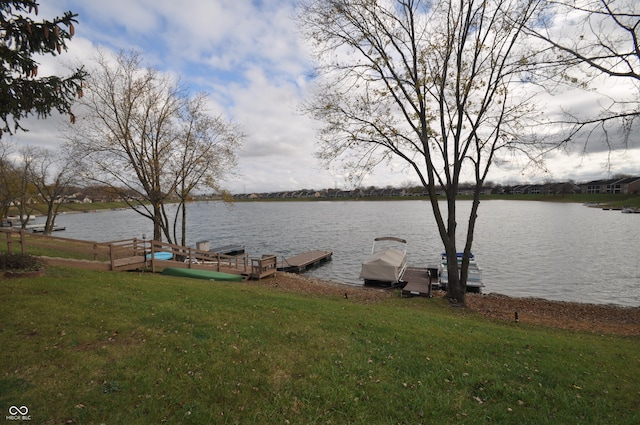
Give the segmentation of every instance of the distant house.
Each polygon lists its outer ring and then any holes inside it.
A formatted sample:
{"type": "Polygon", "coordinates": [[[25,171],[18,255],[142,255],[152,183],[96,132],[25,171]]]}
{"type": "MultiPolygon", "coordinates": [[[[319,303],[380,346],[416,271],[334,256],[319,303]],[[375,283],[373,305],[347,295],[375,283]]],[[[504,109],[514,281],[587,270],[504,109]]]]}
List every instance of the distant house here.
{"type": "Polygon", "coordinates": [[[578,185],[568,182],[563,183],[559,183],[551,184],[545,186],[545,193],[554,195],[563,194],[574,194],[581,193],[581,189],[578,185]]]}
{"type": "Polygon", "coordinates": [[[529,185],[516,185],[511,188],[508,193],[511,194],[529,194],[531,190],[531,186],[529,185]]]}
{"type": "Polygon", "coordinates": [[[620,180],[618,183],[623,194],[640,194],[640,177],[630,177],[620,180]]]}
{"type": "MultiPolygon", "coordinates": [[[[475,191],[475,185],[469,184],[461,184],[458,189],[458,195],[470,196],[474,195],[475,191]]],[[[487,193],[491,193],[491,188],[488,188],[483,186],[480,190],[480,194],[483,195],[487,193]]]]}
{"type": "MultiPolygon", "coordinates": [[[[629,177],[603,180],[596,180],[576,186],[572,181],[565,182],[538,184],[525,184],[510,186],[483,186],[480,191],[481,195],[492,193],[497,194],[536,195],[561,195],[582,193],[587,194],[640,194],[640,177],[629,177]]],[[[344,190],[336,188],[330,188],[318,190],[312,189],[304,189],[293,191],[272,192],[264,193],[233,194],[234,198],[239,199],[292,199],[313,198],[318,199],[380,197],[400,197],[429,196],[429,192],[424,187],[400,188],[394,188],[389,186],[385,188],[377,188],[372,186],[365,188],[358,188],[351,190],[344,190]]],[[[457,195],[473,196],[475,189],[475,185],[466,183],[459,186],[457,195]]],[[[445,190],[441,187],[435,187],[436,196],[441,195],[445,190]]]]}
{"type": "Polygon", "coordinates": [[[85,204],[92,203],[93,199],[82,193],[78,192],[72,194],[65,197],[60,198],[61,203],[62,202],[70,203],[85,204]]]}
{"type": "Polygon", "coordinates": [[[611,186],[616,180],[607,179],[605,180],[597,180],[591,181],[587,183],[582,186],[582,193],[591,194],[610,193],[606,190],[611,190],[611,186]]]}
{"type": "Polygon", "coordinates": [[[591,194],[596,194],[600,193],[605,194],[625,194],[640,193],[640,177],[631,177],[627,178],[623,178],[591,181],[581,186],[582,188],[582,193],[591,194]]]}

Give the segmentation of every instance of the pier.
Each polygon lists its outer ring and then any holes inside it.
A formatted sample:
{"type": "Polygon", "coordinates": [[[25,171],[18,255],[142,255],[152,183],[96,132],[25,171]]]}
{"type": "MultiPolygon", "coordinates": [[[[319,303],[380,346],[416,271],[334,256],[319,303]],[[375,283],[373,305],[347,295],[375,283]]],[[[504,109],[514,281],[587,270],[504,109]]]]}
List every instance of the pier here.
{"type": "Polygon", "coordinates": [[[278,271],[283,271],[297,273],[303,272],[311,268],[319,266],[323,263],[331,260],[332,255],[332,251],[316,250],[311,250],[282,260],[278,267],[278,271]]]}
{"type": "Polygon", "coordinates": [[[437,268],[427,268],[407,267],[402,280],[408,283],[401,289],[401,297],[410,297],[417,296],[430,297],[432,293],[433,289],[439,289],[438,274],[437,268]]]}
{"type": "Polygon", "coordinates": [[[246,279],[260,279],[274,274],[278,271],[286,271],[300,273],[331,260],[332,252],[324,250],[313,250],[278,261],[276,255],[263,255],[259,258],[251,258],[244,250],[244,246],[236,244],[210,249],[208,241],[202,241],[197,244],[200,249],[182,246],[160,241],[140,239],[135,238],[102,243],[64,238],[16,230],[11,228],[1,228],[0,233],[9,253],[16,251],[25,254],[41,249],[55,249],[62,255],[58,257],[46,257],[46,262],[53,265],[77,267],[94,270],[115,271],[148,270],[159,273],[165,268],[184,268],[206,270],[241,275],[246,279]]]}

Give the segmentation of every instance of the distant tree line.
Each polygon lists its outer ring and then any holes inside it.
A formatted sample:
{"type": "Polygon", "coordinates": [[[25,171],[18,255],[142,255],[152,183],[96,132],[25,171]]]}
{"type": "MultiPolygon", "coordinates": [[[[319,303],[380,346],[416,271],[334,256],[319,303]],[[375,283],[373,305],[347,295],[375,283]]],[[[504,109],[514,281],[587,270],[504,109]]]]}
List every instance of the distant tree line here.
{"type": "MultiPolygon", "coordinates": [[[[491,182],[487,182],[480,191],[480,195],[495,194],[526,194],[559,195],[586,193],[640,193],[640,177],[626,176],[619,176],[614,178],[580,183],[576,183],[572,180],[564,182],[550,182],[539,184],[524,183],[516,184],[495,184],[491,182]]],[[[414,186],[395,187],[389,186],[382,188],[371,186],[348,190],[331,188],[325,189],[304,189],[289,191],[233,194],[233,199],[272,199],[303,198],[361,198],[384,197],[429,197],[429,192],[422,186],[414,186]]],[[[476,185],[471,183],[465,184],[459,184],[458,195],[467,196],[473,195],[476,185]]],[[[436,197],[444,194],[444,188],[436,188],[436,197]]]]}

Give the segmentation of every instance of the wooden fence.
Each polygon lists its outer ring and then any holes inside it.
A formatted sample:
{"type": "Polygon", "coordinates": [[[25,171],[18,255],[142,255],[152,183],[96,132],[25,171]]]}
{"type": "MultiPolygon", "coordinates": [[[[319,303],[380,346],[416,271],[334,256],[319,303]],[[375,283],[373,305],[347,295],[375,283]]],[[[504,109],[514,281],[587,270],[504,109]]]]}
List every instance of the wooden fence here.
{"type": "Polygon", "coordinates": [[[225,255],[167,243],[166,242],[145,240],[136,238],[102,243],[37,234],[22,230],[6,229],[0,228],[0,238],[8,253],[29,254],[43,258],[48,264],[78,267],[89,269],[121,271],[141,269],[150,269],[154,272],[159,271],[166,267],[194,268],[206,270],[213,270],[250,276],[249,258],[246,254],[235,256],[225,255]]]}

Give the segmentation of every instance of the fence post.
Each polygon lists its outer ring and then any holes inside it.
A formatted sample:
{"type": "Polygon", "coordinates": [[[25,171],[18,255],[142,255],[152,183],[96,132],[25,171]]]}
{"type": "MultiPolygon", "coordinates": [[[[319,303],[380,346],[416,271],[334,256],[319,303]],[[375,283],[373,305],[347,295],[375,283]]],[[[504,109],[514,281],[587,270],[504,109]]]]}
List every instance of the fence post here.
{"type": "Polygon", "coordinates": [[[7,242],[7,249],[9,254],[13,253],[12,252],[12,239],[13,241],[12,234],[13,233],[12,231],[8,231],[6,234],[7,242]]]}
{"type": "Polygon", "coordinates": [[[26,240],[25,235],[26,233],[24,229],[22,229],[20,230],[21,248],[21,254],[24,255],[25,255],[26,250],[25,246],[26,244],[26,240]]]}
{"type": "Polygon", "coordinates": [[[115,267],[114,253],[114,249],[113,244],[109,244],[109,248],[110,264],[111,270],[113,271],[115,267]]]}
{"type": "Polygon", "coordinates": [[[151,263],[152,273],[155,273],[155,241],[152,241],[150,245],[151,245],[151,254],[150,252],[151,258],[151,263]]]}

